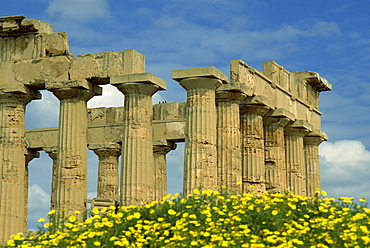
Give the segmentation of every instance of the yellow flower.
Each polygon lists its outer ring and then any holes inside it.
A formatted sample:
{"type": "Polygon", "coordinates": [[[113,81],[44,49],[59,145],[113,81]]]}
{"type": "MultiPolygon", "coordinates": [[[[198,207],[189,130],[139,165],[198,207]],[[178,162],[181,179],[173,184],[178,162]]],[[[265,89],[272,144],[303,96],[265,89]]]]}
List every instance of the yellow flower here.
{"type": "Polygon", "coordinates": [[[101,244],[101,242],[97,241],[96,240],[93,244],[96,246],[100,246],[101,244]]]}
{"type": "Polygon", "coordinates": [[[45,220],[45,218],[41,218],[37,221],[40,222],[44,222],[45,220]]]}
{"type": "Polygon", "coordinates": [[[53,209],[47,213],[49,214],[47,215],[51,215],[55,213],[56,211],[57,210],[53,209]]]}
{"type": "Polygon", "coordinates": [[[173,215],[177,214],[175,213],[177,212],[172,209],[169,209],[168,212],[168,214],[173,215]]]}
{"type": "Polygon", "coordinates": [[[271,215],[277,215],[278,213],[278,211],[277,210],[273,210],[271,213],[273,214],[271,215]]]}
{"type": "Polygon", "coordinates": [[[78,219],[74,216],[70,216],[68,220],[70,221],[68,222],[74,222],[78,219]]]}

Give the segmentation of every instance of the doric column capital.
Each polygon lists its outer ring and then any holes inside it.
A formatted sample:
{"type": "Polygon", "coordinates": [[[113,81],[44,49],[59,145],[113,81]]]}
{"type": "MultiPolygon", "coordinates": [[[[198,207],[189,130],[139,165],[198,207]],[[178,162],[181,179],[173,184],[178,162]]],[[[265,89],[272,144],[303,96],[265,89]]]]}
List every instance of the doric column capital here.
{"type": "Polygon", "coordinates": [[[264,105],[259,105],[249,104],[245,104],[247,105],[242,105],[240,109],[240,113],[243,115],[248,114],[255,114],[260,116],[264,116],[270,109],[268,106],[264,105]]]}
{"type": "Polygon", "coordinates": [[[172,73],[172,78],[177,81],[179,82],[183,80],[183,79],[204,77],[205,78],[211,78],[218,79],[223,83],[227,83],[227,79],[228,79],[227,75],[226,75],[219,70],[214,67],[203,67],[199,68],[183,69],[177,70],[173,70],[172,73]]]}
{"type": "Polygon", "coordinates": [[[223,84],[227,82],[227,76],[220,71],[214,67],[203,67],[201,68],[196,68],[176,70],[172,70],[172,78],[180,83],[181,86],[187,90],[198,88],[205,88],[211,90],[215,90],[223,84]]]}
{"type": "Polygon", "coordinates": [[[190,78],[187,78],[183,79],[179,82],[182,87],[187,90],[201,88],[203,88],[211,90],[216,90],[222,84],[221,80],[215,78],[199,77],[194,77],[190,78]]]}
{"type": "Polygon", "coordinates": [[[20,83],[19,84],[11,85],[6,85],[5,87],[1,86],[0,93],[0,102],[2,103],[11,102],[15,102],[21,104],[27,105],[30,101],[34,100],[41,99],[41,93],[37,90],[28,87],[20,83]]]}
{"type": "Polygon", "coordinates": [[[264,116],[264,126],[270,126],[270,125],[278,127],[284,127],[288,125],[290,121],[293,121],[294,119],[294,115],[290,112],[282,108],[277,108],[277,109],[270,111],[264,116]]]}
{"type": "Polygon", "coordinates": [[[311,124],[306,121],[302,120],[297,120],[295,121],[290,123],[286,126],[285,131],[286,135],[297,135],[303,137],[307,135],[311,130],[312,132],[313,127],[311,124]]]}
{"type": "Polygon", "coordinates": [[[245,100],[248,94],[248,89],[245,88],[247,87],[239,83],[233,82],[235,83],[223,84],[217,88],[216,93],[216,102],[232,102],[240,104],[241,102],[245,100]]]}
{"type": "Polygon", "coordinates": [[[136,74],[131,74],[112,76],[110,79],[110,83],[118,88],[124,95],[131,94],[146,94],[151,96],[155,93],[160,90],[166,90],[166,82],[162,79],[150,73],[138,73],[136,74]]]}
{"type": "Polygon", "coordinates": [[[313,131],[309,133],[305,136],[304,137],[304,144],[307,145],[312,145],[319,146],[323,141],[327,141],[328,139],[328,135],[324,132],[320,130],[313,130],[313,131]]]}
{"type": "Polygon", "coordinates": [[[99,158],[103,158],[113,156],[119,157],[117,156],[121,155],[121,145],[117,143],[93,143],[88,145],[88,149],[93,150],[95,154],[99,156],[99,158]]]}
{"type": "Polygon", "coordinates": [[[176,143],[162,139],[156,139],[158,140],[153,140],[153,152],[156,153],[162,154],[164,155],[171,151],[171,150],[175,150],[177,146],[176,143]]]}
{"type": "Polygon", "coordinates": [[[75,100],[82,100],[87,101],[95,95],[101,95],[102,91],[101,87],[86,80],[80,79],[76,79],[78,80],[58,81],[59,82],[46,83],[45,87],[50,91],[60,100],[64,100],[68,99],[75,100]]]}

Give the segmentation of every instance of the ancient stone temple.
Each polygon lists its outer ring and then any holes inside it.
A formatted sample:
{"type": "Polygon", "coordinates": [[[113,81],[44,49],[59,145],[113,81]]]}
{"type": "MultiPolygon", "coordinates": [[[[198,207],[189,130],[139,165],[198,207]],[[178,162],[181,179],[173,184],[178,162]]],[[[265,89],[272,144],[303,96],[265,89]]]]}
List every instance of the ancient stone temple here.
{"type": "Polygon", "coordinates": [[[320,169],[318,157],[318,145],[328,137],[320,128],[319,93],[331,89],[331,85],[317,73],[308,71],[290,72],[274,61],[265,61],[261,72],[249,66],[242,60],[231,60],[229,77],[214,67],[173,70],[171,75],[187,92],[187,103],[175,102],[152,104],[152,95],[158,91],[165,90],[167,82],[145,70],[145,56],[133,50],[125,50],[121,52],[106,52],[74,56],[69,52],[67,34],[54,32],[52,26],[44,22],[26,18],[22,16],[0,17],[0,242],[7,240],[10,235],[27,229],[28,175],[28,163],[38,156],[39,151],[46,151],[52,159],[51,209],[71,211],[85,211],[87,199],[87,149],[93,150],[99,158],[97,197],[89,200],[97,207],[139,204],[161,198],[167,194],[166,175],[166,154],[175,149],[178,142],[185,142],[184,167],[184,195],[189,194],[195,187],[220,188],[224,185],[236,192],[283,192],[286,188],[299,195],[313,195],[316,188],[320,188],[320,169]],[[49,90],[60,100],[59,127],[25,130],[25,108],[28,103],[41,98],[40,90],[49,90]],[[105,84],[113,84],[126,96],[122,107],[87,109],[87,102],[95,96],[103,94],[100,87],[105,84]],[[122,159],[120,176],[118,172],[118,157],[122,159]]]}

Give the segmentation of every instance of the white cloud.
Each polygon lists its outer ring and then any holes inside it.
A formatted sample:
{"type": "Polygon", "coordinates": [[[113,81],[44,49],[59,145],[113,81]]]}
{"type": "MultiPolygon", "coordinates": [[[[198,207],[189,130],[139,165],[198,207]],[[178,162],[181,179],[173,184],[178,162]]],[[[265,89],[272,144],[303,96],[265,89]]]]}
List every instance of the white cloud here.
{"type": "Polygon", "coordinates": [[[32,184],[29,188],[28,196],[29,202],[29,208],[28,225],[31,229],[35,229],[37,222],[38,219],[46,217],[48,212],[50,209],[50,194],[45,191],[40,185],[36,184],[32,184]]]}
{"type": "Polygon", "coordinates": [[[39,128],[50,127],[54,127],[58,126],[59,112],[59,100],[49,91],[43,90],[45,91],[40,91],[42,94],[42,99],[33,101],[27,105],[26,118],[27,129],[39,128]]]}
{"type": "Polygon", "coordinates": [[[322,188],[328,192],[330,196],[334,197],[347,196],[359,198],[360,197],[365,197],[370,198],[370,193],[368,190],[370,186],[369,176],[370,172],[370,153],[363,144],[362,142],[355,140],[341,140],[336,142],[326,142],[320,145],[321,178],[322,184],[322,188]]]}
{"type": "Polygon", "coordinates": [[[328,163],[340,165],[357,166],[361,166],[363,162],[370,162],[370,151],[366,150],[366,148],[360,141],[352,140],[343,140],[335,142],[327,142],[323,143],[320,147],[320,154],[328,163]]]}
{"type": "Polygon", "coordinates": [[[93,98],[89,100],[87,104],[88,108],[105,107],[119,107],[123,106],[124,100],[124,94],[118,90],[115,86],[111,85],[103,85],[102,88],[103,88],[103,92],[101,96],[94,96],[93,98]]]}
{"type": "Polygon", "coordinates": [[[74,20],[80,22],[87,22],[92,21],[98,18],[103,18],[109,16],[110,13],[109,8],[109,3],[105,0],[53,0],[50,4],[46,11],[49,15],[58,17],[62,19],[70,20],[74,20]]]}

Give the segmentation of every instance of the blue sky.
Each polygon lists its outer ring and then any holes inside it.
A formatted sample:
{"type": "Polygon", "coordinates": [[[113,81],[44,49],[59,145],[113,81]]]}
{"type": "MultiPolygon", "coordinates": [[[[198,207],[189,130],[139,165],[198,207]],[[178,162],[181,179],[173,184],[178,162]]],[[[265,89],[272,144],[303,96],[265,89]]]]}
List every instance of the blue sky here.
{"type": "MultiPolygon", "coordinates": [[[[155,95],[153,102],[163,101],[186,101],[186,93],[171,77],[171,70],[207,66],[214,66],[229,75],[229,60],[241,59],[260,71],[264,60],[274,60],[290,71],[299,71],[306,70],[318,72],[333,85],[333,91],[321,93],[320,109],[323,113],[322,120],[322,130],[329,134],[329,141],[320,145],[320,155],[322,178],[322,186],[332,197],[349,196],[370,198],[370,30],[370,2],[365,0],[341,1],[298,1],[278,0],[274,1],[224,0],[131,1],[113,0],[0,0],[0,16],[24,14],[29,18],[46,21],[54,26],[54,31],[68,33],[71,52],[76,56],[80,54],[134,49],[146,55],[147,71],[152,73],[166,80],[168,90],[155,95]]],[[[44,216],[48,209],[50,186],[51,162],[47,155],[42,153],[40,159],[34,159],[30,164],[30,217],[29,226],[34,227],[37,219],[44,216]]],[[[49,92],[43,92],[43,100],[30,103],[27,108],[27,128],[49,127],[58,125],[58,102],[49,92]]],[[[170,192],[181,191],[182,165],[177,161],[182,161],[183,144],[179,144],[179,148],[168,155],[169,188],[170,192]]],[[[123,106],[123,96],[112,87],[104,87],[103,97],[95,97],[89,103],[89,107],[108,106],[123,106]]],[[[97,160],[95,154],[89,152],[89,196],[93,196],[96,189],[96,176],[97,160]]]]}

